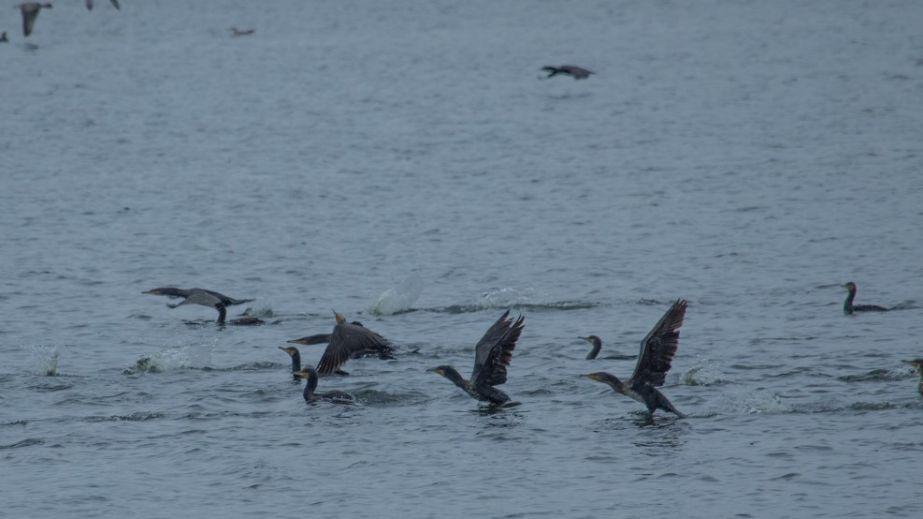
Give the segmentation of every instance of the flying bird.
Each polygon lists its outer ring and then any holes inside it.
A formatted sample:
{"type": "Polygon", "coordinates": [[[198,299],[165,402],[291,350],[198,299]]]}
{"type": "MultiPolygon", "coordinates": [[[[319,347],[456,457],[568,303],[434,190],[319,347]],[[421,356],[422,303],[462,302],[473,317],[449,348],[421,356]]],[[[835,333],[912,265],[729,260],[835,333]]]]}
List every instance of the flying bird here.
{"type": "Polygon", "coordinates": [[[23,33],[26,38],[32,33],[35,21],[41,9],[50,9],[54,7],[51,3],[25,2],[17,6],[20,10],[22,16],[23,26],[23,33]]]}
{"type": "Polygon", "coordinates": [[[450,380],[474,399],[488,402],[493,405],[504,405],[510,401],[510,396],[495,387],[504,384],[507,379],[507,371],[512,355],[524,326],[524,318],[520,315],[515,321],[508,318],[509,311],[506,311],[486,332],[475,347],[475,364],[470,380],[464,379],[453,366],[445,365],[439,366],[430,370],[450,380]]]}
{"type": "MultiPolygon", "coordinates": [[[[168,304],[169,309],[176,308],[183,305],[194,304],[213,308],[219,312],[217,324],[225,324],[227,307],[253,301],[253,299],[235,299],[214,291],[198,288],[184,289],[173,287],[161,287],[142,292],[145,294],[166,296],[172,298],[184,298],[179,304],[168,304]]],[[[255,317],[248,316],[233,320],[228,323],[236,325],[252,325],[263,324],[263,321],[255,317]]]]}
{"type": "Polygon", "coordinates": [[[563,65],[558,67],[552,66],[546,66],[541,69],[549,74],[545,78],[550,78],[557,75],[564,75],[573,77],[576,80],[587,79],[593,72],[587,69],[578,66],[570,65],[563,65]]]}
{"type": "Polygon", "coordinates": [[[327,343],[327,346],[317,366],[317,372],[321,375],[339,374],[344,375],[349,374],[339,369],[349,360],[369,355],[376,355],[383,359],[389,359],[393,358],[394,349],[390,342],[380,335],[366,328],[359,322],[348,323],[344,316],[334,311],[336,323],[331,334],[318,334],[288,341],[290,343],[309,345],[327,343]]]}
{"type": "Polygon", "coordinates": [[[642,403],[647,407],[649,419],[653,419],[654,410],[660,409],[673,413],[680,417],[686,417],[656,388],[662,386],[678,347],[680,329],[682,325],[687,305],[685,300],[677,299],[641,343],[640,352],[634,372],[627,382],[623,382],[615,376],[605,372],[597,372],[584,375],[592,380],[607,384],[615,391],[642,403]]]}

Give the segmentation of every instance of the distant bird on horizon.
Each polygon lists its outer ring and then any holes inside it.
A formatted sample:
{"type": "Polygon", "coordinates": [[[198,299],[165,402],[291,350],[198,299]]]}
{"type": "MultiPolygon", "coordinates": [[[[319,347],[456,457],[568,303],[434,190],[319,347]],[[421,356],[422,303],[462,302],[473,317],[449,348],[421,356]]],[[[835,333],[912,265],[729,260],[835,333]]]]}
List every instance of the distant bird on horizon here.
{"type": "MultiPolygon", "coordinates": [[[[85,0],[85,5],[88,10],[92,10],[94,6],[94,0],[85,0]]],[[[110,0],[110,3],[118,10],[120,10],[120,5],[118,1],[119,0],[110,0]]]]}
{"type": "Polygon", "coordinates": [[[546,66],[541,69],[549,74],[545,78],[550,78],[557,75],[565,75],[573,77],[576,80],[587,79],[593,72],[587,69],[578,66],[570,65],[562,65],[558,67],[552,66],[546,66]]]}
{"type": "Polygon", "coordinates": [[[919,393],[923,396],[923,358],[919,358],[911,360],[905,360],[902,362],[909,364],[917,369],[920,379],[918,386],[919,393]]]}
{"type": "MultiPolygon", "coordinates": [[[[166,304],[171,309],[188,304],[196,304],[213,308],[219,312],[217,324],[225,324],[227,307],[253,301],[253,299],[237,299],[209,290],[198,288],[184,289],[173,287],[159,287],[141,293],[166,296],[172,298],[184,298],[179,304],[166,304]]],[[[232,320],[228,323],[235,325],[252,325],[263,324],[263,320],[249,316],[232,320]]]]}
{"type": "Polygon", "coordinates": [[[682,299],[677,299],[642,341],[640,352],[634,372],[626,383],[606,372],[597,372],[583,375],[592,380],[607,384],[615,391],[642,403],[647,407],[649,420],[653,420],[653,413],[658,409],[674,413],[681,418],[686,417],[656,388],[663,385],[667,373],[678,348],[680,331],[688,303],[682,299]]]}
{"type": "Polygon", "coordinates": [[[842,286],[847,289],[848,293],[847,299],[845,300],[843,308],[845,314],[850,315],[856,312],[884,312],[889,311],[889,309],[878,305],[854,305],[853,302],[857,292],[857,285],[853,282],[848,282],[842,286]]]}
{"type": "Polygon", "coordinates": [[[237,37],[251,35],[255,32],[255,29],[245,29],[241,30],[236,27],[231,27],[230,30],[232,34],[232,37],[237,37]]]}
{"type": "Polygon", "coordinates": [[[327,347],[317,365],[317,372],[321,375],[329,375],[334,374],[349,375],[340,369],[348,360],[369,355],[376,355],[382,359],[392,359],[394,350],[390,342],[380,335],[366,328],[359,322],[348,323],[345,317],[334,311],[336,324],[331,334],[319,334],[286,341],[290,343],[309,345],[327,343],[327,347]]]}
{"type": "Polygon", "coordinates": [[[7,32],[6,31],[2,31],[4,32],[0,33],[0,42],[8,42],[7,32]]]}
{"type": "Polygon", "coordinates": [[[26,38],[32,33],[35,21],[41,9],[53,9],[53,4],[49,3],[29,2],[25,2],[16,6],[19,8],[22,16],[23,26],[23,33],[26,38]]]}
{"type": "Polygon", "coordinates": [[[508,318],[510,311],[506,311],[485,333],[475,346],[475,362],[473,371],[469,380],[464,379],[453,366],[445,365],[439,366],[430,370],[448,379],[474,399],[488,402],[493,405],[511,405],[509,396],[495,387],[504,384],[507,379],[507,369],[511,361],[513,353],[524,326],[524,317],[520,316],[514,320],[508,318]]]}

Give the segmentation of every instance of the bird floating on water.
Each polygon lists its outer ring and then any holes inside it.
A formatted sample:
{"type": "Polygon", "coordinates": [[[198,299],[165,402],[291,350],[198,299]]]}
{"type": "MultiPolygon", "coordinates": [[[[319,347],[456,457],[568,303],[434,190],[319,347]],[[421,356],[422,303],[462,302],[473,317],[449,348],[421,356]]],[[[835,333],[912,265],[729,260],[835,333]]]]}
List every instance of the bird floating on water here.
{"type": "Polygon", "coordinates": [[[17,6],[20,10],[22,16],[23,28],[23,33],[26,38],[32,33],[35,21],[41,9],[49,9],[53,8],[53,4],[49,3],[29,2],[25,2],[17,6]]]}
{"type": "Polygon", "coordinates": [[[280,345],[279,349],[285,352],[290,356],[291,360],[291,370],[293,374],[293,378],[297,381],[300,377],[295,373],[301,371],[301,362],[300,351],[295,347],[281,347],[280,345]]]}
{"type": "Polygon", "coordinates": [[[4,32],[0,33],[0,42],[8,42],[7,32],[6,31],[2,31],[4,32]]]}
{"type": "Polygon", "coordinates": [[[578,66],[570,65],[563,65],[558,67],[552,66],[546,66],[541,69],[549,74],[545,78],[550,78],[557,75],[564,75],[573,77],[576,80],[587,79],[593,72],[587,69],[578,66]]]}
{"type": "Polygon", "coordinates": [[[524,326],[524,318],[520,315],[515,321],[508,318],[509,311],[506,311],[485,333],[475,347],[475,364],[470,380],[465,380],[454,367],[447,365],[439,366],[430,370],[448,379],[463,390],[470,396],[480,401],[486,401],[493,405],[510,405],[510,396],[493,386],[505,384],[507,377],[507,368],[510,363],[514,349],[524,326]]]}
{"type": "Polygon", "coordinates": [[[915,368],[918,372],[920,376],[920,380],[918,386],[918,390],[922,397],[923,395],[923,358],[918,358],[916,359],[902,361],[905,363],[909,364],[915,368]]]}
{"type": "Polygon", "coordinates": [[[232,37],[238,37],[250,35],[254,34],[255,29],[239,29],[236,27],[231,27],[230,30],[232,34],[232,37]]]}
{"type": "Polygon", "coordinates": [[[306,402],[325,401],[333,403],[349,404],[354,402],[352,395],[341,391],[335,391],[320,393],[315,391],[318,384],[318,373],[314,368],[306,367],[292,374],[297,378],[305,378],[306,384],[303,393],[303,397],[306,402]]]}
{"type": "Polygon", "coordinates": [[[601,349],[602,344],[601,340],[598,336],[594,335],[590,335],[585,337],[578,337],[581,339],[591,344],[592,346],[591,350],[587,354],[586,359],[591,360],[596,359],[601,349]]]}
{"type": "Polygon", "coordinates": [[[889,309],[878,305],[854,305],[853,302],[857,292],[857,285],[853,282],[848,282],[842,286],[848,290],[848,294],[843,306],[844,312],[849,315],[855,312],[882,312],[889,311],[889,309]]]}
{"type": "Polygon", "coordinates": [[[585,376],[595,381],[607,384],[615,391],[643,403],[647,407],[649,419],[653,418],[654,410],[659,409],[673,413],[682,418],[684,414],[677,410],[669,400],[656,388],[663,385],[666,376],[678,347],[680,329],[682,325],[687,305],[686,300],[678,299],[667,311],[641,343],[640,352],[634,372],[627,382],[623,383],[615,376],[605,372],[590,373],[585,376]]]}
{"type": "Polygon", "coordinates": [[[366,328],[360,323],[356,321],[348,323],[343,315],[334,312],[336,323],[332,334],[318,334],[288,341],[290,343],[306,345],[327,343],[327,346],[317,366],[317,372],[321,375],[329,375],[333,374],[348,375],[345,371],[339,370],[348,360],[369,355],[376,355],[382,359],[392,359],[394,350],[389,341],[380,335],[366,328]]]}
{"type": "MultiPolygon", "coordinates": [[[[94,6],[94,0],[85,0],[85,5],[88,10],[92,10],[94,6]]],[[[110,0],[110,3],[118,10],[120,10],[120,5],[118,0],[110,0]]]]}
{"type": "MultiPolygon", "coordinates": [[[[170,309],[189,304],[195,304],[216,309],[219,313],[217,323],[225,324],[227,307],[253,301],[253,299],[235,299],[214,291],[198,288],[184,289],[173,287],[161,287],[142,292],[145,294],[166,296],[172,298],[183,298],[183,301],[177,304],[167,304],[170,309]]],[[[250,316],[230,320],[228,324],[239,325],[254,325],[263,324],[263,320],[250,316]]]]}

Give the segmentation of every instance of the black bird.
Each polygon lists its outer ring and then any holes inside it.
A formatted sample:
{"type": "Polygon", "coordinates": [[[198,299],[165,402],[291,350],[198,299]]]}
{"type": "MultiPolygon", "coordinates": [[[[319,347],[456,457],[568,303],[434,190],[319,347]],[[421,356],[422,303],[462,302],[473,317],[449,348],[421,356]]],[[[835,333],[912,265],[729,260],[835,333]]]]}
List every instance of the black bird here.
{"type": "Polygon", "coordinates": [[[563,65],[558,67],[552,66],[546,66],[541,69],[549,74],[545,78],[550,78],[557,75],[568,75],[572,77],[576,80],[585,79],[589,77],[593,72],[587,69],[578,66],[570,65],[563,65]]]}
{"type": "Polygon", "coordinates": [[[607,372],[590,373],[585,376],[595,381],[605,383],[618,392],[645,404],[651,420],[655,409],[660,409],[673,413],[682,418],[684,414],[677,410],[667,398],[656,388],[663,385],[665,378],[678,347],[679,337],[679,330],[682,326],[687,304],[686,300],[678,299],[663,316],[642,341],[640,352],[634,372],[626,384],[607,372]]]}
{"type": "Polygon", "coordinates": [[[331,334],[318,334],[288,341],[286,342],[307,345],[327,343],[327,347],[317,366],[317,372],[321,375],[329,375],[333,374],[348,375],[345,371],[339,370],[348,360],[369,355],[376,355],[382,359],[392,359],[394,350],[390,342],[380,335],[366,328],[357,322],[347,323],[345,318],[334,311],[336,324],[331,334]]]}
{"type": "Polygon", "coordinates": [[[51,3],[25,2],[17,6],[20,10],[22,16],[23,26],[23,34],[27,37],[32,33],[35,21],[41,9],[50,9],[54,7],[51,3]]]}
{"type": "Polygon", "coordinates": [[[238,37],[250,35],[254,34],[255,29],[245,29],[241,30],[236,27],[232,27],[230,30],[233,37],[238,37]]]}
{"type": "Polygon", "coordinates": [[[315,392],[318,384],[318,373],[314,368],[308,367],[293,373],[295,378],[302,378],[306,379],[306,384],[303,393],[304,400],[307,402],[314,402],[320,400],[335,403],[349,404],[354,401],[353,397],[349,394],[341,391],[335,391],[320,393],[315,392]]]}
{"type": "Polygon", "coordinates": [[[475,347],[475,364],[470,380],[465,380],[454,367],[446,365],[435,367],[432,371],[450,380],[473,398],[495,405],[503,405],[510,401],[510,397],[500,390],[494,387],[505,383],[507,379],[507,368],[510,363],[514,349],[524,326],[524,317],[520,316],[514,321],[508,318],[508,310],[490,327],[475,347]]]}
{"type": "Polygon", "coordinates": [[[917,358],[919,359],[908,360],[902,361],[916,368],[920,376],[920,382],[919,380],[918,390],[921,395],[923,395],[923,358],[917,358]]]}
{"type": "Polygon", "coordinates": [[[2,31],[4,32],[0,33],[0,42],[8,42],[7,32],[6,31],[2,31]]]}
{"type": "Polygon", "coordinates": [[[857,285],[853,282],[848,282],[842,286],[848,290],[848,295],[843,307],[845,314],[849,315],[855,312],[866,312],[870,311],[877,312],[882,312],[889,311],[889,309],[878,305],[854,305],[853,302],[857,292],[857,285]]]}
{"type": "MultiPolygon", "coordinates": [[[[161,295],[173,298],[183,298],[183,301],[177,304],[167,304],[170,309],[187,304],[195,304],[215,308],[219,313],[217,321],[220,324],[225,324],[227,306],[237,305],[253,301],[253,299],[235,299],[213,291],[199,288],[183,289],[172,287],[160,287],[143,292],[142,294],[161,295]]],[[[228,322],[235,325],[252,325],[263,324],[262,320],[249,316],[234,319],[228,322]]]]}
{"type": "Polygon", "coordinates": [[[592,345],[592,349],[588,353],[586,357],[587,360],[591,360],[595,359],[598,355],[601,349],[602,344],[601,340],[598,336],[594,335],[590,335],[586,337],[578,337],[581,339],[588,342],[592,345]]]}
{"type": "Polygon", "coordinates": [[[293,378],[297,381],[299,377],[296,373],[301,370],[301,361],[300,352],[297,348],[293,347],[279,347],[279,349],[287,353],[291,358],[291,370],[293,374],[293,378]]]}

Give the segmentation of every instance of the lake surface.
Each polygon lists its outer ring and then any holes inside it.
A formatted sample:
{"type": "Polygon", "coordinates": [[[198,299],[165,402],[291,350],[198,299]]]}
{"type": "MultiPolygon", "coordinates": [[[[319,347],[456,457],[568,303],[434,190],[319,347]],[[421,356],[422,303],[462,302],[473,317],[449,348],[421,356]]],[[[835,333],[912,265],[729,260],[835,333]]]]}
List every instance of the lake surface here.
{"type": "MultiPolygon", "coordinates": [[[[591,1],[226,1],[123,1],[120,12],[101,0],[90,13],[74,0],[42,11],[26,46],[15,9],[2,9],[0,24],[13,41],[0,45],[0,358],[0,515],[12,517],[920,517],[923,513],[923,404],[906,358],[923,357],[923,2],[591,1]],[[350,391],[359,405],[305,404],[279,347],[287,340],[332,329],[332,309],[365,323],[401,348],[395,360],[361,359],[346,364],[351,377],[321,379],[321,389],[350,391]],[[641,339],[678,296],[690,300],[679,350],[663,391],[689,419],[661,415],[645,426],[640,405],[578,375],[602,369],[627,378],[641,339]],[[428,368],[452,363],[467,375],[480,334],[508,307],[527,318],[504,390],[523,405],[491,414],[428,368]],[[214,310],[195,306],[167,309],[167,300],[140,292],[161,285],[208,287],[241,299],[271,324],[256,328],[216,327],[214,310]],[[858,282],[858,302],[900,306],[901,311],[845,317],[843,282],[858,282]],[[589,80],[542,79],[542,65],[578,64],[596,72],[589,80]],[[603,336],[603,358],[588,362],[580,335],[603,336]],[[251,37],[231,38],[231,26],[257,29],[251,37]]],[[[323,346],[305,346],[305,362],[317,362],[323,346]]]]}

